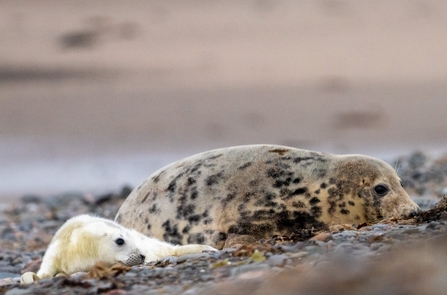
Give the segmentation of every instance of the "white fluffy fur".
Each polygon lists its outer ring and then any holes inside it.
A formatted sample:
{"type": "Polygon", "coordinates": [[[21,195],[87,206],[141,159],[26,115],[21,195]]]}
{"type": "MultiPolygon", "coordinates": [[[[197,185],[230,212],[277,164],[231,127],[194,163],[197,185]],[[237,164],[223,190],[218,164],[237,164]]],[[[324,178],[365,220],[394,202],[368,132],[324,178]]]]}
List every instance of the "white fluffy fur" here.
{"type": "Polygon", "coordinates": [[[169,243],[161,241],[157,239],[146,236],[134,230],[129,230],[132,237],[138,248],[141,249],[142,253],[145,257],[145,262],[157,260],[167,256],[177,256],[194,253],[199,253],[203,251],[217,251],[216,249],[210,246],[204,245],[195,244],[185,245],[173,245],[169,243]]]}
{"type": "Polygon", "coordinates": [[[176,256],[193,253],[198,253],[204,250],[217,250],[209,246],[203,245],[193,245],[177,246],[148,237],[134,230],[128,229],[112,221],[103,218],[86,215],[81,215],[70,219],[58,230],[49,245],[43,259],[41,267],[37,274],[31,273],[25,273],[22,277],[22,283],[31,283],[37,279],[54,277],[56,274],[61,273],[69,275],[76,272],[87,271],[96,263],[101,261],[110,266],[117,263],[121,263],[131,266],[151,261],[160,259],[167,256],[176,256]],[[116,243],[117,239],[123,239],[125,244],[121,245],[116,243]]]}

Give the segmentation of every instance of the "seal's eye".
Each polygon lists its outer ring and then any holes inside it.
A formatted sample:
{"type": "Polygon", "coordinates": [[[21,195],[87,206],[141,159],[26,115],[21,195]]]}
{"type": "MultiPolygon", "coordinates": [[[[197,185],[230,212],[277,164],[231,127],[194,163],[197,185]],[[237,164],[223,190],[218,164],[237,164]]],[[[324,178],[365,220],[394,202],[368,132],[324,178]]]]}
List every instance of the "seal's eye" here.
{"type": "Polygon", "coordinates": [[[121,238],[119,238],[115,240],[115,243],[120,246],[124,244],[126,242],[121,238]]]}
{"type": "Polygon", "coordinates": [[[379,196],[383,196],[387,194],[389,190],[385,185],[379,184],[374,187],[374,192],[379,196]]]}

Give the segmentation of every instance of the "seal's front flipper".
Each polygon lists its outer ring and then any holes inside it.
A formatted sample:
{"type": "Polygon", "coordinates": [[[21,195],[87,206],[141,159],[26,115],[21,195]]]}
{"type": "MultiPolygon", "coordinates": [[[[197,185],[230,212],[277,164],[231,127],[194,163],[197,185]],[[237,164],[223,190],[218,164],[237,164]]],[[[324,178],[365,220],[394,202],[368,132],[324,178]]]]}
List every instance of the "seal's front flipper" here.
{"type": "Polygon", "coordinates": [[[203,251],[218,251],[218,250],[212,247],[207,245],[190,244],[188,245],[180,245],[174,246],[174,247],[172,255],[175,256],[179,256],[189,254],[201,253],[203,251]]]}
{"type": "Polygon", "coordinates": [[[33,272],[25,272],[21,277],[20,283],[23,284],[30,284],[36,282],[40,280],[39,276],[37,276],[37,274],[33,272]]]}

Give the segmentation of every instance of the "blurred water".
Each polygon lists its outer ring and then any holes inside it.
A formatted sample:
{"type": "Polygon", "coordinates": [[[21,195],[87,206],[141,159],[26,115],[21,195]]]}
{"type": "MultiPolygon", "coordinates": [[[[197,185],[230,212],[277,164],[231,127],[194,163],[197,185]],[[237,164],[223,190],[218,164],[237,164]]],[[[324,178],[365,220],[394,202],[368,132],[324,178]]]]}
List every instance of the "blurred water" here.
{"type": "Polygon", "coordinates": [[[63,157],[55,154],[52,158],[47,152],[42,152],[42,146],[34,145],[32,153],[28,150],[30,146],[25,144],[26,140],[21,139],[21,145],[15,141],[11,146],[0,140],[0,180],[0,200],[6,200],[26,194],[39,194],[44,196],[68,191],[100,193],[118,190],[125,185],[136,186],[157,169],[181,158],[182,154],[165,154],[161,153],[112,155],[82,155],[63,157]]]}
{"type": "Polygon", "coordinates": [[[243,144],[268,143],[341,154],[360,153],[387,159],[419,149],[434,152],[447,152],[447,64],[445,40],[447,2],[441,0],[421,1],[308,1],[279,0],[275,1],[156,1],[111,2],[106,0],[73,2],[46,0],[39,1],[26,0],[0,2],[0,184],[0,199],[9,199],[27,193],[51,194],[69,190],[94,191],[114,189],[126,184],[135,186],[157,169],[180,158],[210,149],[243,144]]]}

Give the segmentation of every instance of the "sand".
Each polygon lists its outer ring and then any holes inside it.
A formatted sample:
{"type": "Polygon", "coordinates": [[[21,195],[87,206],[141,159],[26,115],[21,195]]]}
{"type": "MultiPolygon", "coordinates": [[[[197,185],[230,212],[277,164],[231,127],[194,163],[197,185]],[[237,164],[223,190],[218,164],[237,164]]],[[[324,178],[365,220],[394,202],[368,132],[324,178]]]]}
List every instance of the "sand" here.
{"type": "Polygon", "coordinates": [[[281,1],[128,1],[124,2],[94,1],[61,2],[45,1],[9,1],[0,3],[0,148],[0,199],[8,200],[25,193],[49,194],[66,190],[86,190],[114,189],[126,183],[136,185],[156,169],[182,157],[212,148],[251,143],[272,143],[336,153],[363,153],[387,159],[419,149],[435,152],[446,152],[447,119],[445,115],[447,90],[446,18],[447,4],[443,1],[281,1]]]}

